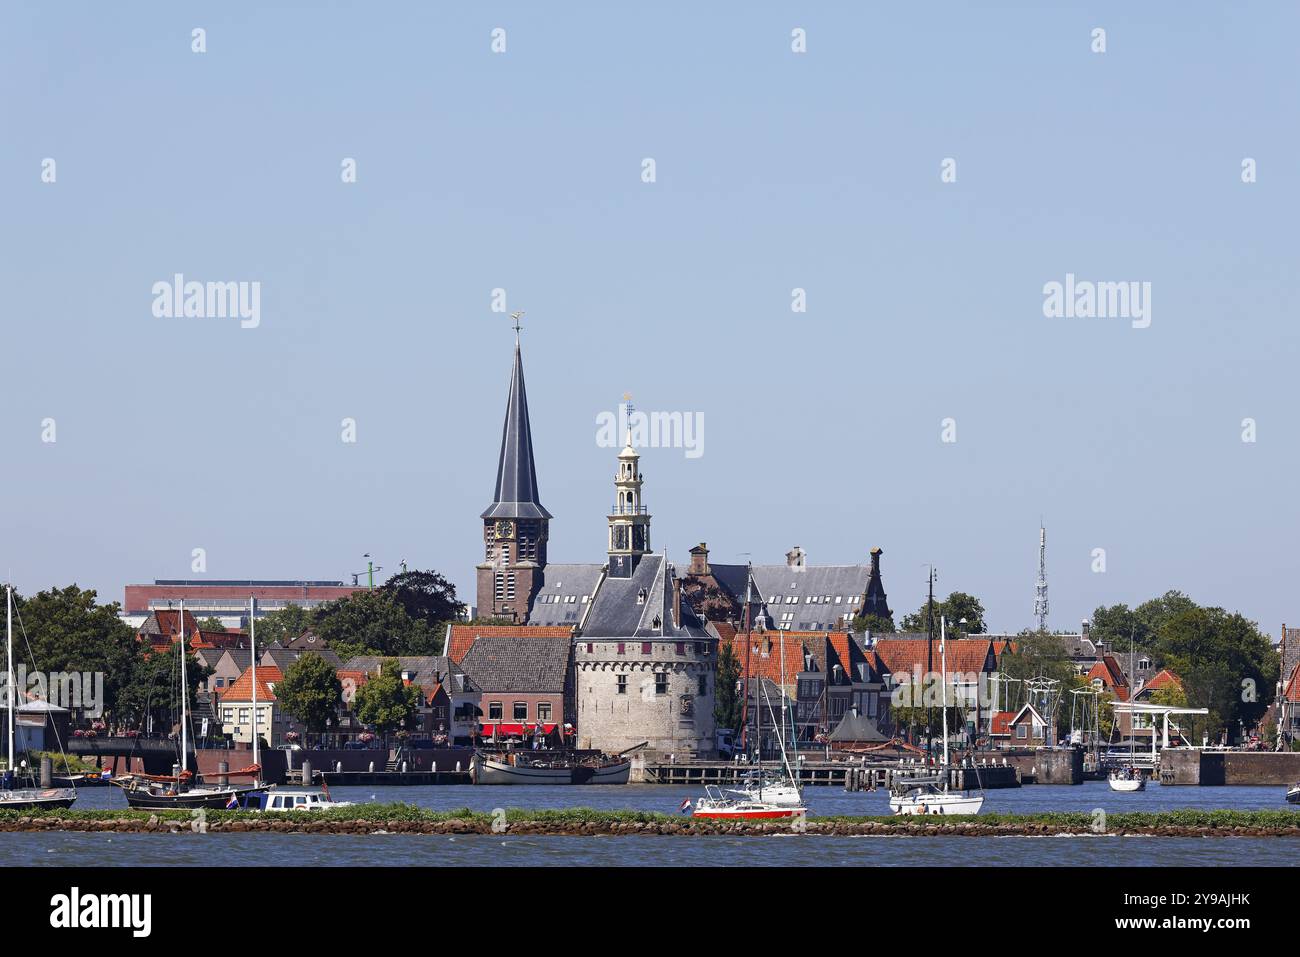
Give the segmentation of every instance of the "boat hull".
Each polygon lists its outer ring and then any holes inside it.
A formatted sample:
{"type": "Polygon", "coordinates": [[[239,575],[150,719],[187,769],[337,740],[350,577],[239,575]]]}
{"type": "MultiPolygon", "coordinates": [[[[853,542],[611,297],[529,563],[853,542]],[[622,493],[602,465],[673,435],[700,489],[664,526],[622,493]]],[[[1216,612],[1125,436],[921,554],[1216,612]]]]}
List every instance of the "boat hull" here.
{"type": "Polygon", "coordinates": [[[131,808],[158,810],[173,809],[225,809],[233,798],[242,805],[247,796],[265,788],[241,788],[210,789],[204,788],[194,789],[174,794],[165,794],[142,788],[122,788],[128,803],[131,808]]]}
{"type": "Polygon", "coordinates": [[[1133,792],[1144,791],[1146,782],[1144,778],[1126,779],[1121,779],[1109,778],[1108,781],[1109,786],[1112,791],[1129,793],[1133,792]]]}
{"type": "Polygon", "coordinates": [[[1287,793],[1286,799],[1288,803],[1295,804],[1300,804],[1300,784],[1297,784],[1290,789],[1287,793]]]}
{"type": "Polygon", "coordinates": [[[25,809],[40,810],[71,807],[77,796],[74,788],[49,788],[47,789],[24,789],[7,792],[0,792],[0,809],[25,809]]]}
{"type": "Polygon", "coordinates": [[[985,798],[981,795],[970,796],[947,794],[933,794],[916,797],[908,796],[892,796],[889,802],[891,812],[897,815],[974,815],[980,813],[985,798]]]}
{"type": "Polygon", "coordinates": [[[601,767],[578,766],[565,768],[550,768],[515,766],[483,757],[476,757],[474,763],[476,784],[497,785],[565,785],[594,784],[627,784],[630,777],[631,761],[624,761],[601,767]]]}
{"type": "Polygon", "coordinates": [[[692,813],[693,817],[704,819],[727,820],[751,820],[755,821],[778,820],[793,820],[806,818],[806,807],[766,807],[761,809],[731,809],[717,808],[695,809],[692,813]]]}

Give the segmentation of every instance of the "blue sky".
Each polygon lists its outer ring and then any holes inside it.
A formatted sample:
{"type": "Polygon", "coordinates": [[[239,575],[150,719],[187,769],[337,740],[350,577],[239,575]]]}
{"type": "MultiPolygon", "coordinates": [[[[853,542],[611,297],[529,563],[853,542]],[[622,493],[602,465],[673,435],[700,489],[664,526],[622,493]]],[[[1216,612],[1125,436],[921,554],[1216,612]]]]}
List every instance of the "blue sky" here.
{"type": "Polygon", "coordinates": [[[0,265],[5,301],[0,430],[0,559],[22,591],[75,581],[120,601],[124,583],[191,576],[191,549],[205,548],[209,578],[343,578],[365,566],[361,554],[445,572],[471,601],[482,511],[491,496],[512,347],[508,319],[489,308],[494,287],[526,313],[523,341],[542,499],[552,513],[552,560],[601,561],[615,453],[596,444],[596,417],[630,391],[638,408],[703,414],[704,455],[649,448],[642,458],[655,545],[679,561],[702,539],[718,561],[777,561],[798,542],[815,562],[853,563],[882,546],[886,589],[900,614],[921,603],[927,561],[939,567],[939,588],[980,595],[996,630],[1030,625],[1039,516],[1047,522],[1053,627],[1071,627],[1100,603],[1138,602],[1170,588],[1246,613],[1271,633],[1300,615],[1294,601],[1297,334],[1297,8],[1290,4],[1022,4],[685,4],[7,4],[0,14],[0,81],[6,91],[0,147],[0,265]],[[179,272],[194,280],[262,282],[261,323],[153,317],[151,286],[179,272]],[[1152,323],[1044,317],[1042,285],[1065,278],[1152,283],[1152,323]],[[343,158],[357,159],[357,183],[340,182],[343,158]],[[207,30],[207,53],[191,53],[192,28],[207,30]],[[792,288],[807,289],[807,313],[791,312],[792,288]],[[356,419],[357,443],[341,442],[341,419],[356,419]],[[807,53],[790,51],[793,28],[807,30],[807,53]],[[1258,182],[1240,181],[1244,157],[1257,160],[1258,182]],[[957,442],[940,442],[942,419],[956,419],[957,442]],[[939,181],[944,158],[957,160],[957,182],[939,181]],[[43,159],[57,161],[57,182],[40,182],[43,159]],[[1257,420],[1257,442],[1240,441],[1245,417],[1257,420]],[[1106,29],[1106,53],[1091,52],[1093,28],[1106,29]],[[643,158],[656,160],[657,182],[641,182],[643,158]],[[506,53],[489,49],[495,27],[506,29],[506,53]],[[1093,549],[1106,549],[1106,572],[1093,572],[1093,549]],[[44,419],[55,419],[57,441],[42,442],[44,419]]]}

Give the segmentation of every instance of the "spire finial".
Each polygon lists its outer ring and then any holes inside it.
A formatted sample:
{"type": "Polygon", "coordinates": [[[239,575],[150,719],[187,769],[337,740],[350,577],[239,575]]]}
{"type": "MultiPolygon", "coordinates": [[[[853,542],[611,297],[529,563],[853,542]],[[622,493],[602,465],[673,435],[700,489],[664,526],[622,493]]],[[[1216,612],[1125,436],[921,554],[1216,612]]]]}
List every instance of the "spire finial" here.
{"type": "Polygon", "coordinates": [[[517,311],[510,314],[510,318],[512,319],[514,331],[516,332],[516,343],[518,346],[519,343],[521,327],[521,319],[526,314],[522,311],[517,311]]]}

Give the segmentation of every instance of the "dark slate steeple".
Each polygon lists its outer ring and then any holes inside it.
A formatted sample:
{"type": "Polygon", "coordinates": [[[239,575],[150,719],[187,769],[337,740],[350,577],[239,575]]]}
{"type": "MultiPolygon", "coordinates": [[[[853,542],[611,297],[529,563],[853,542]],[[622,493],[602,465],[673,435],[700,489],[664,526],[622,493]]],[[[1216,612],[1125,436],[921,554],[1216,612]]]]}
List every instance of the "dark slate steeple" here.
{"type": "Polygon", "coordinates": [[[548,519],[552,517],[539,501],[526,393],[519,342],[517,337],[507,408],[504,422],[495,493],[493,504],[480,515],[485,519],[548,519]]]}

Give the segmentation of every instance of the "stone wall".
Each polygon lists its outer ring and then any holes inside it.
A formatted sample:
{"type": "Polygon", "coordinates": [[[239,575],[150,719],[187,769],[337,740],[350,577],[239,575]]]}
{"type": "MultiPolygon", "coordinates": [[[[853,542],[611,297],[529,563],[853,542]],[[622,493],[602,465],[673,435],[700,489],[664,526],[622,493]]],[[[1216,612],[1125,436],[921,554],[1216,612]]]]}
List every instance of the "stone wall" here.
{"type": "Polygon", "coordinates": [[[575,668],[578,708],[578,746],[616,753],[647,741],[648,751],[685,758],[691,756],[710,758],[716,755],[714,708],[716,643],[711,640],[658,640],[649,642],[650,652],[643,651],[643,641],[579,640],[575,646],[575,668]],[[657,675],[665,675],[666,686],[658,685],[657,675]]]}

